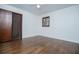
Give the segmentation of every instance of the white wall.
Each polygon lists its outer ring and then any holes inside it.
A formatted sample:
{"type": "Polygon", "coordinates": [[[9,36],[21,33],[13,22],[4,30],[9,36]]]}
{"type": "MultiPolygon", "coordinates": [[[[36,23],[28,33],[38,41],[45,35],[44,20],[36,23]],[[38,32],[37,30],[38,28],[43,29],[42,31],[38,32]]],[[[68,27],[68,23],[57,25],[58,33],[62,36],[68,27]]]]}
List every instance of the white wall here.
{"type": "Polygon", "coordinates": [[[79,5],[75,5],[77,6],[74,6],[66,8],[53,12],[48,13],[40,16],[40,35],[47,36],[52,38],[56,38],[69,41],[75,42],[79,43],[79,5]],[[50,16],[50,27],[41,27],[42,23],[41,25],[42,21],[41,23],[42,16],[43,18],[45,16],[50,16]]]}
{"type": "Polygon", "coordinates": [[[32,36],[38,35],[38,20],[37,22],[38,17],[37,19],[38,16],[30,13],[26,11],[22,10],[19,9],[12,6],[6,5],[1,5],[0,3],[0,8],[8,10],[19,13],[23,14],[23,15],[22,28],[23,26],[22,30],[23,34],[22,32],[22,37],[24,38],[32,36]]]}

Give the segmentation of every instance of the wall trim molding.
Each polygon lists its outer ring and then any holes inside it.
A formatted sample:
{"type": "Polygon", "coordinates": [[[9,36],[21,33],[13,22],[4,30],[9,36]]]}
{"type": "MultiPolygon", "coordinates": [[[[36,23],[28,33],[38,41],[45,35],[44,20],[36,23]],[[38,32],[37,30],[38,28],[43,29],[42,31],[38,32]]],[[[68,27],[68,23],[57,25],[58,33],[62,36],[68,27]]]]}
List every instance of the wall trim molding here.
{"type": "Polygon", "coordinates": [[[79,41],[67,40],[69,39],[58,37],[54,36],[42,35],[42,34],[38,36],[42,36],[50,38],[54,38],[59,40],[70,41],[68,42],[78,43],[79,45],[79,41]]]}

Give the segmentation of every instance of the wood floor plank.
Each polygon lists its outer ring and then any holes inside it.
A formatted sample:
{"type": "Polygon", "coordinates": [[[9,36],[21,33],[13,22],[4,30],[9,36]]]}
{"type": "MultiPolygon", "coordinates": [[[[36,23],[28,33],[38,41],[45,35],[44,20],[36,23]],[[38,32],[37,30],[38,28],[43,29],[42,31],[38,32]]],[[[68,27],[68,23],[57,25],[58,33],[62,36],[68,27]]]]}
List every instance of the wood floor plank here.
{"type": "Polygon", "coordinates": [[[0,43],[0,54],[70,54],[79,53],[79,44],[77,43],[70,42],[66,41],[53,38],[51,38],[40,36],[34,36],[36,37],[25,38],[21,40],[17,40],[3,43],[0,43]]]}

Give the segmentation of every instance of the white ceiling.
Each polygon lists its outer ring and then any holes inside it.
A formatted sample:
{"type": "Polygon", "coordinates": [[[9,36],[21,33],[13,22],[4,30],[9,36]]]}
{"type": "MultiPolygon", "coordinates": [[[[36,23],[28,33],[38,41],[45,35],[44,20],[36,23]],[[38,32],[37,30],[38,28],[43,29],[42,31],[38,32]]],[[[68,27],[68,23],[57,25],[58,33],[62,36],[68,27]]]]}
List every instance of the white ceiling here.
{"type": "Polygon", "coordinates": [[[23,10],[25,10],[32,13],[37,14],[42,14],[47,13],[53,11],[54,11],[65,8],[75,5],[76,4],[40,4],[41,7],[40,8],[36,8],[36,4],[9,4],[9,5],[19,8],[23,10]]]}

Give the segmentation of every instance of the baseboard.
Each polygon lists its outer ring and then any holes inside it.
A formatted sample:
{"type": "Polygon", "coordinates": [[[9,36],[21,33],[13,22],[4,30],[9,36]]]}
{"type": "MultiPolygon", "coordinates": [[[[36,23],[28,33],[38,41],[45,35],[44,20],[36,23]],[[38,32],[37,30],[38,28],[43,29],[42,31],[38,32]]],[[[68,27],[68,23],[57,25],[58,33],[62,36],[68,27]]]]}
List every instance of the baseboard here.
{"type": "Polygon", "coordinates": [[[51,38],[55,38],[61,40],[70,41],[68,42],[78,43],[79,45],[79,41],[76,41],[68,39],[55,36],[52,36],[44,35],[40,34],[42,35],[29,35],[21,37],[23,38],[27,38],[31,37],[40,36],[51,38]]]}
{"type": "Polygon", "coordinates": [[[61,40],[67,41],[75,43],[78,43],[79,45],[79,41],[70,40],[65,38],[58,37],[54,36],[43,35],[39,35],[42,36],[50,38],[53,38],[61,40]]]}
{"type": "Polygon", "coordinates": [[[23,38],[27,38],[37,36],[39,35],[27,35],[22,37],[23,38]]]}

